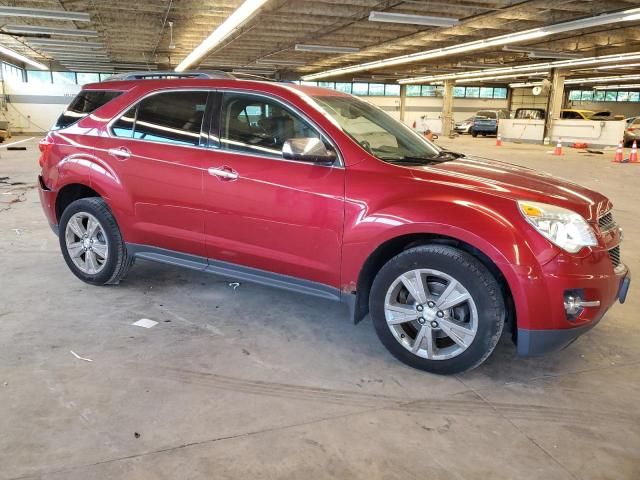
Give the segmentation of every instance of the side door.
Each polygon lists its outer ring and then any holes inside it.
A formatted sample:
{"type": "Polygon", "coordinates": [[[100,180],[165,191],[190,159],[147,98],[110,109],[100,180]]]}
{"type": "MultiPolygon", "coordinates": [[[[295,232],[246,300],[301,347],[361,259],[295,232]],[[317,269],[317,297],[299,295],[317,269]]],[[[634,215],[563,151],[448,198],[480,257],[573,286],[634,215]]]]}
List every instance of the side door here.
{"type": "Polygon", "coordinates": [[[345,173],[341,160],[330,166],[282,159],[282,148],[285,141],[295,138],[320,138],[330,145],[327,139],[316,126],[299,111],[273,98],[242,92],[225,92],[218,100],[221,107],[213,108],[212,129],[213,148],[206,157],[207,173],[204,177],[204,192],[207,209],[205,221],[205,236],[209,258],[339,287],[344,210],[345,173]]]}
{"type": "MultiPolygon", "coordinates": [[[[104,135],[99,138],[96,147],[96,153],[110,168],[117,178],[116,185],[110,189],[117,197],[110,203],[120,210],[116,213],[127,242],[205,257],[203,191],[204,165],[202,155],[207,140],[201,136],[209,92],[195,90],[190,91],[164,91],[154,93],[144,98],[111,123],[104,135]]],[[[96,172],[91,178],[98,177],[100,172],[96,172]]]]}

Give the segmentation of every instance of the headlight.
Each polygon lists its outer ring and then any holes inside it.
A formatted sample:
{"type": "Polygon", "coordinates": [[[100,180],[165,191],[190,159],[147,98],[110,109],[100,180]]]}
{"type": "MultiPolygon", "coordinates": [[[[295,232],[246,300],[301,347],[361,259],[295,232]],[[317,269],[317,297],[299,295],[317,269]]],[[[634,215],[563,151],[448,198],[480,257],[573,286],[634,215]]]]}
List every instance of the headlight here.
{"type": "Polygon", "coordinates": [[[525,201],[518,201],[519,208],[524,217],[538,232],[555,244],[570,253],[576,253],[583,247],[597,245],[597,241],[593,230],[582,216],[570,210],[557,206],[541,203],[525,201]]]}

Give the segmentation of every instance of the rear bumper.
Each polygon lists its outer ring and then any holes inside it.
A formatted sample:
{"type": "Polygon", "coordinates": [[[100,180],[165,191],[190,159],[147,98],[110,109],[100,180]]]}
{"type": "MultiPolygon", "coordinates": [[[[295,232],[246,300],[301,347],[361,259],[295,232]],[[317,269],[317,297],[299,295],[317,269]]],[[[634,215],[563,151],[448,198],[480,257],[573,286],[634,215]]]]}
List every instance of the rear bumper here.
{"type": "Polygon", "coordinates": [[[41,204],[46,217],[52,229],[57,236],[58,230],[57,219],[55,211],[56,192],[49,189],[44,182],[42,176],[38,175],[38,191],[41,204]]]}
{"type": "Polygon", "coordinates": [[[522,356],[537,356],[560,350],[570,345],[580,336],[596,326],[603,317],[608,309],[617,301],[624,304],[629,288],[631,279],[630,270],[626,269],[621,275],[616,275],[609,279],[617,281],[615,298],[607,299],[601,297],[603,302],[594,314],[585,313],[583,321],[580,325],[570,328],[548,329],[537,329],[517,328],[517,353],[522,356]]]}

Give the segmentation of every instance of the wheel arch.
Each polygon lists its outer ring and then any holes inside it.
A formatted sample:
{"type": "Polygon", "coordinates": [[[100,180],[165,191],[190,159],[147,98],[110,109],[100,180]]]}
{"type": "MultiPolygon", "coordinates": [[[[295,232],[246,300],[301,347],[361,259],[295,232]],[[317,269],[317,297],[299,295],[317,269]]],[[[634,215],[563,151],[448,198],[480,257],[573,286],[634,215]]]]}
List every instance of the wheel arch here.
{"type": "Polygon", "coordinates": [[[70,183],[61,188],[56,195],[55,212],[57,221],[59,222],[62,215],[67,206],[78,199],[92,197],[101,197],[101,195],[89,186],[82,183],[70,183]]]}
{"type": "Polygon", "coordinates": [[[384,264],[392,258],[407,249],[422,245],[437,244],[454,246],[472,255],[482,263],[492,274],[500,284],[505,301],[505,306],[507,313],[507,322],[515,335],[517,328],[517,318],[513,292],[508,280],[500,266],[493,261],[491,257],[477,247],[457,238],[441,234],[431,233],[410,233],[391,238],[380,245],[367,257],[359,273],[356,285],[354,317],[354,322],[359,323],[369,311],[369,296],[372,284],[377,273],[384,264]]]}

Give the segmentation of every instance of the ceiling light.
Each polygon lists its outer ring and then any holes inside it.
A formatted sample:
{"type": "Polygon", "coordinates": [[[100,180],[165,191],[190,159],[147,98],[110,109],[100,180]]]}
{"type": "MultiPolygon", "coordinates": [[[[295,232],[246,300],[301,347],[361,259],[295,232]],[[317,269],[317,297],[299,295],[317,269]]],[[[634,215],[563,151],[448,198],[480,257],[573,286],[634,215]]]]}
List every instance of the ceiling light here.
{"type": "Polygon", "coordinates": [[[74,46],[97,47],[102,47],[105,45],[101,42],[95,42],[76,40],[47,39],[45,38],[30,38],[28,41],[29,44],[35,46],[74,46]]]}
{"type": "Polygon", "coordinates": [[[297,51],[315,52],[330,53],[356,53],[360,51],[360,48],[353,47],[335,46],[324,45],[304,44],[296,44],[294,48],[297,51]]]}
{"type": "Polygon", "coordinates": [[[604,83],[614,81],[636,80],[640,79],[640,75],[623,75],[621,76],[595,77],[588,78],[570,79],[565,80],[565,85],[570,85],[590,83],[604,83]]]}
{"type": "Polygon", "coordinates": [[[301,61],[284,60],[270,59],[260,59],[255,61],[256,64],[261,65],[287,66],[301,66],[305,64],[305,62],[301,61]]]}
{"type": "Polygon", "coordinates": [[[0,54],[5,55],[41,70],[50,70],[47,66],[39,62],[33,60],[19,53],[0,45],[0,54]]]}
{"type": "Polygon", "coordinates": [[[2,28],[2,30],[8,33],[21,34],[32,34],[55,35],[71,36],[90,37],[94,37],[98,36],[98,32],[94,30],[86,30],[67,28],[59,28],[25,25],[7,25],[2,28]]]}
{"type": "Polygon", "coordinates": [[[397,81],[402,84],[407,84],[424,83],[439,80],[446,80],[464,78],[471,78],[485,76],[492,74],[496,75],[514,73],[518,72],[522,73],[554,68],[569,68],[579,66],[594,64],[622,62],[640,59],[640,52],[632,52],[625,54],[617,54],[570,60],[561,60],[557,61],[515,66],[464,72],[440,75],[433,75],[401,79],[397,81]]]}
{"type": "Polygon", "coordinates": [[[168,49],[172,50],[176,48],[176,46],[173,40],[173,22],[171,21],[168,22],[170,33],[170,41],[168,47],[168,49]]]}
{"type": "Polygon", "coordinates": [[[52,10],[33,8],[24,8],[18,7],[0,6],[0,16],[4,17],[7,16],[34,18],[70,21],[87,22],[91,21],[88,13],[72,12],[61,10],[52,10]]]}
{"type": "Polygon", "coordinates": [[[537,86],[541,86],[543,82],[525,82],[521,83],[510,83],[509,86],[511,88],[524,88],[537,86]]]}
{"type": "Polygon", "coordinates": [[[391,23],[408,24],[429,26],[448,27],[458,24],[459,20],[455,18],[431,16],[415,15],[408,14],[373,11],[369,15],[368,20],[370,21],[391,23]]]}
{"type": "Polygon", "coordinates": [[[584,19],[576,20],[489,38],[411,54],[403,55],[382,60],[373,61],[346,67],[342,67],[304,76],[302,80],[312,80],[377,68],[380,68],[454,55],[482,49],[530,40],[570,31],[633,20],[640,18],[640,8],[633,8],[621,12],[600,15],[584,19]]]}
{"type": "Polygon", "coordinates": [[[498,68],[504,66],[503,64],[491,63],[478,63],[462,62],[458,62],[455,66],[462,68],[474,68],[478,69],[489,68],[498,68]]]}
{"type": "Polygon", "coordinates": [[[537,72],[519,73],[506,75],[479,77],[475,78],[461,79],[455,81],[456,84],[463,83],[481,82],[486,81],[490,81],[511,78],[516,78],[522,76],[527,76],[531,77],[544,76],[548,75],[548,70],[545,70],[537,72]]]}
{"type": "Polygon", "coordinates": [[[176,67],[175,71],[183,71],[200,60],[231,35],[239,28],[254,16],[258,11],[268,0],[246,0],[221,24],[176,67]]]}
{"type": "Polygon", "coordinates": [[[531,58],[548,58],[567,59],[584,58],[584,55],[572,53],[555,51],[547,49],[541,49],[521,47],[507,46],[503,46],[501,50],[509,52],[526,53],[531,58]]]}
{"type": "Polygon", "coordinates": [[[636,89],[640,88],[640,84],[621,84],[619,85],[594,86],[593,89],[596,90],[608,90],[629,89],[636,89]]]}

